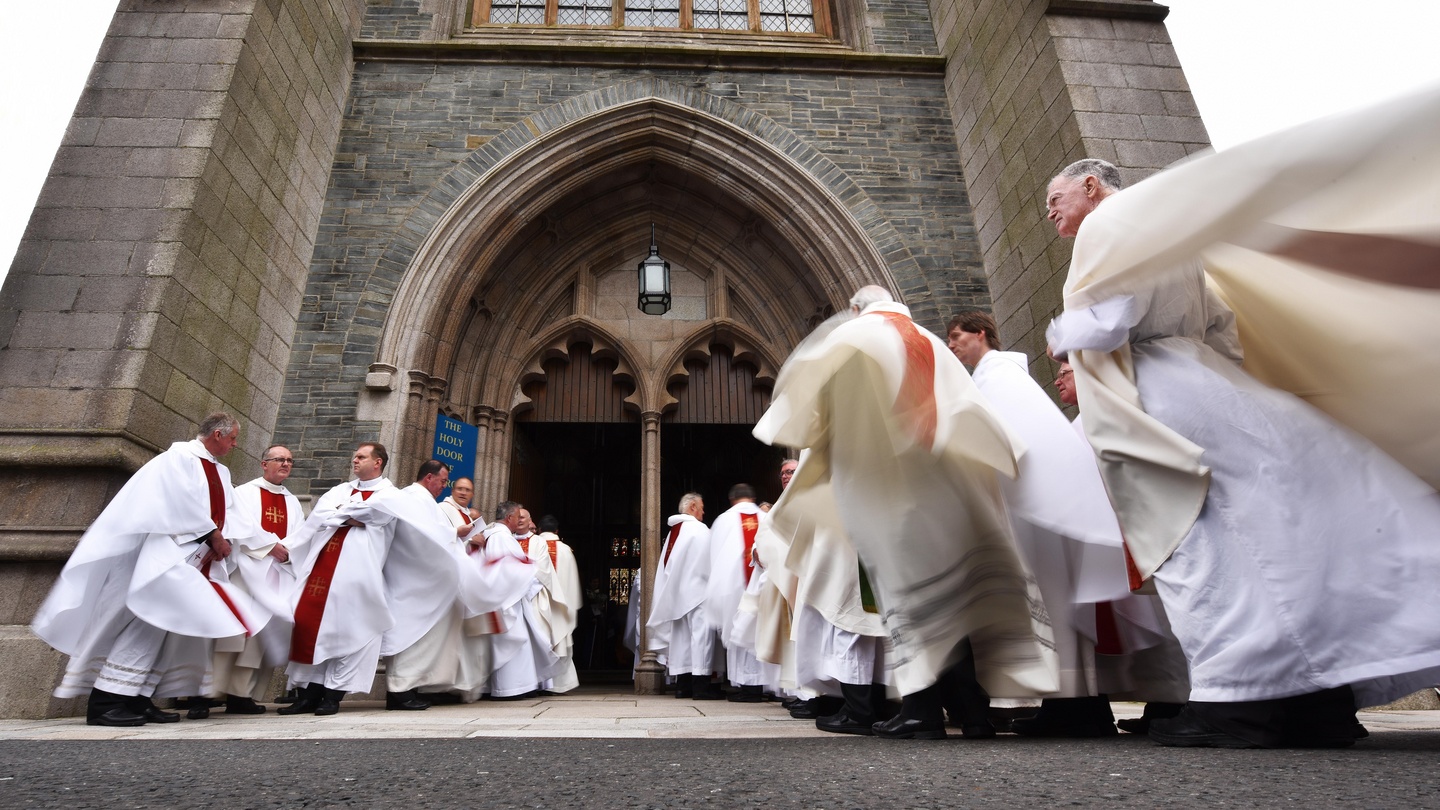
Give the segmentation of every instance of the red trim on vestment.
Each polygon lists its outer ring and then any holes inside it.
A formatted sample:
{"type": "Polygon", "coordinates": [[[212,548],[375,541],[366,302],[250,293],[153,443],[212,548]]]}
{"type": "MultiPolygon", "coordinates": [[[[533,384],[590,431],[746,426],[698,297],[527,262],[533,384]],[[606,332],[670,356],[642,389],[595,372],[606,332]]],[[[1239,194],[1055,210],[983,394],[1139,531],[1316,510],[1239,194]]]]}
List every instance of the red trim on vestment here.
{"type": "Polygon", "coordinates": [[[226,510],[224,488],[219,476],[216,464],[210,460],[201,458],[200,460],[207,482],[209,497],[210,515],[217,529],[223,530],[226,510]]]}
{"type": "Polygon", "coordinates": [[[315,565],[307,577],[294,616],[294,628],[290,653],[290,661],[303,664],[314,664],[314,654],[321,622],[328,599],[328,594],[344,541],[351,527],[345,524],[336,530],[321,551],[315,565]]]}
{"type": "Polygon", "coordinates": [[[265,531],[272,533],[281,540],[285,539],[288,532],[288,506],[284,495],[260,488],[261,502],[261,528],[265,531]]]}
{"type": "Polygon", "coordinates": [[[747,588],[754,571],[752,556],[755,539],[759,523],[758,516],[753,514],[741,514],[740,519],[743,541],[742,567],[747,588]]]}
{"type": "Polygon", "coordinates": [[[222,601],[244,628],[246,637],[252,637],[254,632],[227,593],[219,583],[210,578],[210,570],[213,560],[206,560],[200,570],[202,574],[209,582],[222,601]]]}
{"type": "Polygon", "coordinates": [[[1097,637],[1095,648],[1096,654],[1118,655],[1124,652],[1114,612],[1112,602],[1106,601],[1096,603],[1096,629],[1097,637]]]}
{"type": "Polygon", "coordinates": [[[933,347],[930,342],[918,329],[910,318],[898,313],[880,311],[875,313],[882,316],[899,334],[904,344],[906,356],[906,366],[894,409],[898,417],[911,428],[914,438],[923,448],[933,448],[938,420],[937,407],[934,394],[934,381],[936,364],[933,347]]]}
{"type": "Polygon", "coordinates": [[[548,551],[552,562],[552,567],[558,568],[558,540],[547,540],[548,551]]]}
{"type": "Polygon", "coordinates": [[[668,560],[674,548],[675,543],[681,531],[684,522],[673,525],[669,535],[665,552],[662,559],[662,567],[668,567],[668,560]]]}
{"type": "Polygon", "coordinates": [[[1131,591],[1139,590],[1144,585],[1144,577],[1141,576],[1128,548],[1128,543],[1123,543],[1122,546],[1126,568],[1129,586],[1131,591]]]}
{"type": "MultiPolygon", "coordinates": [[[[335,531],[322,549],[302,589],[300,600],[295,611],[290,660],[302,664],[313,664],[318,635],[335,569],[338,563],[344,541],[351,527],[344,524],[335,531]]],[[[364,500],[368,500],[375,490],[364,490],[352,489],[352,497],[357,494],[364,500]]]]}

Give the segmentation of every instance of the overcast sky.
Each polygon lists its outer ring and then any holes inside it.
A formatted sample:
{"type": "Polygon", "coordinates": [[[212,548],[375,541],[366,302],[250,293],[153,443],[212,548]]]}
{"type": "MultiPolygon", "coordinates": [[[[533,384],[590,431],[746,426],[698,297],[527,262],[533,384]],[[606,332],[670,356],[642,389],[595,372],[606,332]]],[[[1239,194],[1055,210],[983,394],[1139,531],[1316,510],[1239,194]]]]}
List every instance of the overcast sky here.
{"type": "MultiPolygon", "coordinates": [[[[1293,124],[1388,97],[1440,79],[1440,62],[1434,45],[1440,28],[1440,0],[1163,0],[1173,9],[1166,22],[1214,145],[1220,149],[1293,124]]],[[[52,3],[0,1],[0,172],[6,189],[0,201],[0,276],[7,270],[116,4],[115,0],[68,0],[52,3]]]]}

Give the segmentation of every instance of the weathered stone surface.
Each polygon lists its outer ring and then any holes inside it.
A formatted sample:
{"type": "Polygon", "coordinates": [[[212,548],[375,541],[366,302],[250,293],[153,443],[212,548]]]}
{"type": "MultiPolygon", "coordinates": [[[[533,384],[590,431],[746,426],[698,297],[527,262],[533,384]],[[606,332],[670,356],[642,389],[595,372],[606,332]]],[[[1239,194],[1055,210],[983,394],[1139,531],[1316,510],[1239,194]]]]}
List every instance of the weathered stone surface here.
{"type": "Polygon", "coordinates": [[[1038,359],[1031,370],[1046,384],[1054,374],[1045,354],[1044,329],[1058,308],[1070,249],[1045,221],[1044,195],[1049,180],[1068,163],[1088,156],[1114,161],[1131,183],[1209,144],[1162,23],[1164,8],[1141,0],[1114,2],[1015,3],[1004,0],[931,0],[942,52],[948,58],[946,86],[968,191],[980,230],[980,240],[1003,343],[1038,359]]]}

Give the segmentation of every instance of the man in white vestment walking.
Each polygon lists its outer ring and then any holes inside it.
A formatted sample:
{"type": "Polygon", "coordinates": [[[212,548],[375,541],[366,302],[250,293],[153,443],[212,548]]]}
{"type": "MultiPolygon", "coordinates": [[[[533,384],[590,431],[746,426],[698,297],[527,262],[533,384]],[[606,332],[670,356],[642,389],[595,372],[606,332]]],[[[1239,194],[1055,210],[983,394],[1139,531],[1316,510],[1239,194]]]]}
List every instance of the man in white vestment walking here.
{"type": "Polygon", "coordinates": [[[718,641],[718,632],[706,619],[705,602],[711,558],[710,532],[703,522],[704,502],[700,494],[691,492],[681,497],[677,514],[668,519],[669,530],[656,571],[649,617],[646,622],[648,649],[657,653],[657,658],[675,683],[675,697],[702,700],[723,699],[723,693],[710,677],[723,669],[723,653],[718,641]]]}
{"type": "MultiPolygon", "coordinates": [[[[254,536],[235,543],[231,556],[236,568],[229,580],[254,598],[270,605],[273,616],[264,629],[247,639],[243,635],[217,640],[214,658],[212,697],[225,697],[227,714],[261,714],[267,709],[259,703],[269,685],[271,670],[288,662],[290,623],[285,604],[295,584],[286,541],[302,524],[305,518],[299,499],[283,485],[293,471],[294,457],[288,448],[278,445],[267,448],[261,458],[261,476],[234,488],[238,509],[251,517],[260,529],[254,536]]],[[[188,716],[208,713],[208,707],[192,707],[188,716]]]]}
{"type": "Polygon", "coordinates": [[[1117,734],[1108,697],[1102,693],[1103,667],[1114,669],[1120,648],[1111,602],[1127,598],[1129,590],[1120,532],[1088,443],[1076,436],[1067,420],[1029,373],[1026,355],[1002,351],[994,319],[984,311],[970,310],[955,314],[947,328],[947,344],[956,357],[972,370],[971,377],[1009,429],[1018,435],[1025,446],[1017,478],[1000,482],[1016,544],[1037,581],[1055,632],[1060,678],[1059,694],[1046,696],[1036,717],[1015,720],[1010,729],[1025,736],[1099,737],[1117,734]],[[1097,661],[1097,652],[1109,654],[1097,661]]]}
{"type": "Polygon", "coordinates": [[[580,686],[573,658],[573,635],[583,603],[583,591],[573,550],[558,537],[558,520],[552,515],[543,515],[538,524],[539,533],[530,537],[527,546],[527,554],[545,574],[541,577],[542,591],[536,595],[536,609],[541,621],[548,629],[553,652],[559,657],[555,676],[543,686],[543,690],[556,693],[568,692],[580,686]]]}
{"type": "MultiPolygon", "coordinates": [[[[1386,118],[1440,118],[1440,93],[1427,105],[1327,120],[1189,163],[1121,193],[1118,170],[1103,161],[1083,160],[1066,168],[1050,183],[1046,208],[1061,237],[1078,237],[1066,291],[1066,311],[1049,329],[1051,352],[1073,364],[1087,434],[1097,450],[1138,577],[1153,579],[1190,666],[1191,700],[1177,718],[1153,720],[1148,735],[1162,745],[1201,747],[1342,747],[1365,735],[1353,711],[1435,682],[1440,652],[1435,581],[1440,580],[1440,502],[1433,488],[1367,440],[1296,396],[1267,386],[1240,369],[1241,344],[1231,309],[1210,289],[1200,260],[1255,262],[1244,275],[1215,264],[1219,278],[1249,286],[1226,288],[1233,301],[1262,301],[1254,291],[1271,279],[1286,278],[1275,302],[1302,290],[1312,269],[1286,263],[1287,249],[1258,244],[1250,255],[1210,245],[1251,239],[1272,214],[1301,241],[1322,231],[1295,230],[1317,213],[1343,210],[1324,195],[1366,183],[1367,160],[1389,166],[1396,149],[1420,150],[1414,165],[1437,162],[1433,137],[1413,137],[1414,124],[1387,130],[1386,118]]],[[[1278,317],[1274,309],[1247,321],[1245,353],[1267,351],[1266,320],[1278,317]]],[[[1317,316],[1316,331],[1334,331],[1333,318],[1317,316]]],[[[1333,220],[1314,221],[1315,228],[1347,229],[1333,220]]],[[[1303,362],[1287,376],[1304,378],[1303,362]]],[[[1427,178],[1420,193],[1434,197],[1427,178]]]]}
{"type": "Polygon", "coordinates": [[[445,543],[454,530],[438,526],[433,502],[423,511],[410,495],[399,492],[384,474],[389,452],[378,441],[359,444],[351,460],[355,479],[334,487],[319,498],[291,553],[301,561],[296,569],[297,589],[292,601],[294,618],[288,672],[290,684],[305,687],[296,703],[278,710],[279,714],[335,715],[346,693],[368,693],[373,686],[380,657],[406,649],[428,630],[458,594],[457,570],[448,553],[437,555],[433,546],[445,543]]]}
{"type": "Polygon", "coordinates": [[[890,672],[904,701],[900,715],[872,726],[875,735],[909,740],[945,737],[944,698],[956,676],[973,670],[989,694],[1017,697],[1055,691],[1057,679],[1043,609],[1014,546],[998,497],[997,471],[1014,476],[1017,446],[983,401],[962,366],[937,337],[918,326],[885,289],[871,286],[856,292],[850,314],[829,320],[795,349],[780,373],[772,403],[754,431],[761,441],[810,450],[783,499],[770,514],[782,534],[793,534],[803,519],[848,537],[864,566],[891,642],[890,672]],[[806,499],[827,492],[823,505],[806,499]]]}
{"type": "Polygon", "coordinates": [[[219,462],[238,442],[239,423],[227,413],[214,413],[202,420],[195,440],[176,443],[143,466],[120,490],[82,537],[31,625],[36,634],[70,658],[56,697],[76,697],[88,693],[87,724],[128,726],[179,721],[179,714],[158,710],[151,698],[200,695],[206,693],[214,639],[259,632],[269,615],[229,582],[223,570],[234,540],[248,538],[256,529],[236,508],[228,469],[219,462]]]}
{"type": "Polygon", "coordinates": [[[706,593],[706,619],[717,630],[725,648],[727,679],[738,689],[728,697],[733,702],[760,702],[764,700],[765,673],[761,662],[756,658],[754,648],[739,641],[733,632],[741,599],[754,578],[761,575],[756,568],[753,552],[761,514],[755,502],[754,489],[747,483],[733,485],[728,493],[730,508],[715,518],[710,529],[711,558],[706,593]]]}
{"type": "MultiPolygon", "coordinates": [[[[784,633],[777,632],[756,646],[761,658],[788,668],[798,692],[808,698],[790,708],[791,717],[815,720],[820,731],[871,736],[875,723],[889,718],[883,656],[884,625],[853,548],[845,538],[829,528],[818,530],[806,521],[788,535],[780,535],[774,528],[775,515],[780,513],[782,525],[795,525],[785,513],[791,508],[783,493],[781,499],[761,521],[755,548],[768,578],[777,591],[775,603],[760,602],[761,627],[771,627],[777,613],[785,614],[784,633]]],[[[788,489],[800,462],[789,458],[782,463],[780,474],[782,489],[788,489]]],[[[820,494],[813,489],[810,494],[813,504],[820,494]]]]}
{"type": "MultiPolygon", "coordinates": [[[[1114,722],[1121,730],[1134,734],[1147,734],[1150,729],[1150,722],[1178,715],[1190,693],[1190,676],[1186,669],[1185,656],[1165,614],[1165,606],[1155,594],[1133,593],[1120,603],[1116,621],[1124,644],[1133,636],[1160,636],[1153,645],[1129,651],[1122,670],[1111,674],[1124,685],[1110,691],[1111,700],[1138,700],[1146,705],[1141,717],[1126,717],[1114,722]]],[[[1080,408],[1080,396],[1075,390],[1075,370],[1063,361],[1055,375],[1055,390],[1063,404],[1080,408]]],[[[1091,441],[1085,437],[1084,420],[1078,415],[1069,425],[1088,447],[1091,441]]],[[[1134,568],[1127,564],[1127,572],[1134,568]]]]}

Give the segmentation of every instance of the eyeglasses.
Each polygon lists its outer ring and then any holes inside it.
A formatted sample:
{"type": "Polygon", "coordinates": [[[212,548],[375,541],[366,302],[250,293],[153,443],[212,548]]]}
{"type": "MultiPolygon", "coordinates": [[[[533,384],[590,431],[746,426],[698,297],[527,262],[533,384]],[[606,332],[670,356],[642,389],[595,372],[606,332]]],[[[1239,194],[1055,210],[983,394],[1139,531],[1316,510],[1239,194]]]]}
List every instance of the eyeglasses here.
{"type": "Polygon", "coordinates": [[[293,464],[294,462],[293,458],[287,458],[275,458],[263,459],[261,463],[269,463],[271,462],[283,464],[293,464]]]}
{"type": "Polygon", "coordinates": [[[1073,376],[1073,370],[1063,370],[1058,373],[1056,379],[1058,380],[1063,379],[1068,376],[1073,376]]]}

